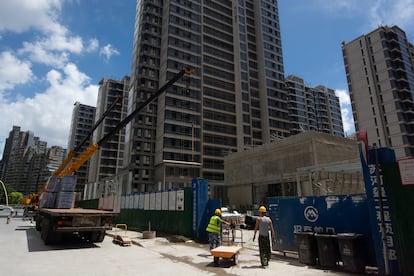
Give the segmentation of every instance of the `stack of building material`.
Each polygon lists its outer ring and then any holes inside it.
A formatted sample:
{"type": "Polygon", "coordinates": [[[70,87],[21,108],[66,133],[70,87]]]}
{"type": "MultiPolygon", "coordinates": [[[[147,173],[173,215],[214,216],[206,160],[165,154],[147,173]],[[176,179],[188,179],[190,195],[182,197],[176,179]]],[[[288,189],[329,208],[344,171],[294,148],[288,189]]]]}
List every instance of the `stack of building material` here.
{"type": "Polygon", "coordinates": [[[74,205],[74,198],[75,200],[74,194],[76,182],[76,175],[67,175],[62,178],[60,191],[58,192],[56,202],[56,208],[61,209],[61,208],[66,209],[72,208],[74,205]]]}
{"type": "Polygon", "coordinates": [[[49,208],[68,209],[73,208],[74,204],[74,200],[75,198],[74,194],[76,182],[76,175],[68,175],[61,178],[55,177],[50,177],[48,181],[47,186],[45,190],[42,194],[40,202],[40,208],[49,208]]]}
{"type": "Polygon", "coordinates": [[[40,200],[40,208],[55,208],[56,197],[58,192],[60,191],[61,179],[61,178],[54,177],[50,177],[47,184],[45,191],[45,192],[42,193],[40,200]]]}
{"type": "Polygon", "coordinates": [[[221,209],[222,213],[221,215],[224,220],[232,224],[236,225],[240,225],[245,223],[245,215],[241,214],[235,210],[234,209],[231,213],[227,207],[222,207],[221,209]]]}

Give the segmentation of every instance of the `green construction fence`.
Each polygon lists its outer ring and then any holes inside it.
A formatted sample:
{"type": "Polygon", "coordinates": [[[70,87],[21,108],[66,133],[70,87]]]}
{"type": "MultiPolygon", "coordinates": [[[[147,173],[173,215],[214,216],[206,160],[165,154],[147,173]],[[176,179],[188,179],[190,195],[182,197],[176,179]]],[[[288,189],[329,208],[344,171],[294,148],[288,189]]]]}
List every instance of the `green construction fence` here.
{"type": "MultiPolygon", "coordinates": [[[[192,207],[192,191],[191,187],[186,187],[184,190],[184,211],[153,210],[127,209],[121,209],[120,213],[113,218],[113,224],[126,224],[129,230],[146,231],[151,227],[151,231],[156,231],[157,235],[163,233],[181,235],[189,237],[193,236],[192,222],[193,216],[192,207]]],[[[77,201],[76,206],[81,208],[98,209],[99,199],[92,199],[94,200],[77,201]]]]}

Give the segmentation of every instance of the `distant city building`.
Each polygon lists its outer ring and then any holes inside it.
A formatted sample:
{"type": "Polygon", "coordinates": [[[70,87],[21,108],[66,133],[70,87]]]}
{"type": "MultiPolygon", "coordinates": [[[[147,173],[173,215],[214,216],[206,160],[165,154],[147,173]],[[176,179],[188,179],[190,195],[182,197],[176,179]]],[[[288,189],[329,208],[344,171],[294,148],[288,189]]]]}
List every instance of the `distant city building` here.
{"type": "MultiPolygon", "coordinates": [[[[84,139],[88,135],[92,129],[94,125],[96,108],[92,106],[82,104],[79,102],[75,102],[74,105],[70,130],[68,142],[68,152],[74,150],[84,139]]],[[[75,173],[77,177],[76,191],[80,193],[87,182],[88,174],[88,160],[75,173]]],[[[84,151],[87,146],[89,145],[92,140],[92,136],[91,135],[81,147],[78,152],[80,153],[84,151]]]]}
{"type": "Polygon", "coordinates": [[[410,157],[414,156],[414,56],[414,46],[408,40],[405,32],[396,26],[382,26],[349,42],[343,42],[342,48],[356,131],[358,133],[363,130],[367,131],[369,144],[375,144],[379,147],[389,147],[394,149],[397,158],[410,157]]]}
{"type": "Polygon", "coordinates": [[[48,161],[46,154],[47,148],[47,143],[34,136],[34,133],[30,131],[22,132],[19,126],[13,126],[13,129],[10,131],[9,136],[6,140],[2,161],[1,174],[0,179],[4,182],[12,186],[16,190],[25,194],[33,193],[38,191],[43,186],[50,174],[49,170],[47,169],[48,161]]]}
{"type": "MultiPolygon", "coordinates": [[[[94,142],[97,142],[110,132],[110,130],[117,126],[127,115],[128,95],[128,90],[130,78],[126,76],[121,80],[105,79],[104,77],[99,83],[100,86],[98,96],[95,117],[95,122],[101,119],[106,111],[117,101],[116,105],[114,106],[94,132],[93,137],[94,142]]],[[[124,147],[125,137],[125,128],[122,128],[121,130],[102,144],[99,151],[92,156],[89,162],[89,169],[88,182],[100,182],[105,180],[106,178],[115,176],[123,166],[124,147]]]]}
{"type": "Polygon", "coordinates": [[[53,172],[57,170],[57,168],[61,165],[65,158],[67,153],[67,150],[59,146],[51,146],[53,147],[47,149],[47,153],[46,153],[48,161],[48,165],[47,166],[49,171],[53,173],[53,172]]]}
{"type": "Polygon", "coordinates": [[[310,130],[327,133],[337,136],[344,136],[343,126],[339,99],[335,94],[334,90],[323,86],[311,87],[306,86],[303,79],[293,75],[289,75],[285,80],[289,99],[288,107],[291,126],[290,131],[291,135],[301,133],[310,130]]]}

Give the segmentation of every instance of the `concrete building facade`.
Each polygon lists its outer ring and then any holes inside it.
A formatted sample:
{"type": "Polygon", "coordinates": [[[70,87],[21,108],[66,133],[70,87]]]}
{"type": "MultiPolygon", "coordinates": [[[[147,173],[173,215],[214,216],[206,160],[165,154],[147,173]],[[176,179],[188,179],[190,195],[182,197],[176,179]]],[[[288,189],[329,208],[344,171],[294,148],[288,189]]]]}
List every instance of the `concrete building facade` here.
{"type": "Polygon", "coordinates": [[[288,108],[291,125],[290,131],[291,135],[297,134],[309,130],[317,131],[343,137],[344,135],[342,119],[339,99],[335,94],[335,90],[323,86],[311,87],[307,86],[302,78],[290,74],[285,80],[287,93],[289,98],[288,108]]]}
{"type": "MultiPolygon", "coordinates": [[[[92,129],[94,125],[95,115],[95,107],[82,104],[79,102],[75,102],[73,110],[68,142],[68,152],[74,150],[84,139],[88,135],[92,129]]],[[[82,192],[85,184],[88,180],[88,168],[89,160],[76,171],[77,179],[76,190],[78,193],[82,192]]],[[[92,137],[84,143],[84,144],[79,150],[81,153],[91,142],[92,137]]]]}
{"type": "MultiPolygon", "coordinates": [[[[105,112],[110,109],[114,102],[117,101],[115,105],[103,120],[101,124],[96,129],[93,134],[93,141],[97,142],[105,136],[109,131],[115,127],[126,117],[128,101],[128,88],[130,79],[127,75],[121,80],[116,80],[103,78],[99,83],[100,84],[97,101],[97,105],[95,115],[95,123],[102,118],[105,112]]],[[[123,168],[124,147],[125,137],[125,127],[117,133],[102,144],[99,151],[94,154],[89,161],[88,174],[88,182],[100,182],[119,173],[119,170],[123,168]]]]}
{"type": "Polygon", "coordinates": [[[37,192],[47,180],[50,175],[47,165],[48,165],[48,160],[46,155],[47,149],[47,143],[34,136],[33,131],[21,131],[20,126],[13,126],[6,141],[2,159],[2,165],[0,179],[5,183],[9,184],[17,191],[27,194],[37,192]]]}
{"type": "Polygon", "coordinates": [[[245,206],[249,207],[253,204],[265,204],[268,197],[277,196],[312,196],[334,194],[357,194],[365,192],[361,164],[359,158],[357,141],[320,132],[309,131],[279,140],[241,152],[231,154],[225,157],[225,181],[227,189],[226,195],[222,198],[224,204],[229,204],[241,209],[245,206]]]}
{"type": "Polygon", "coordinates": [[[159,1],[138,0],[137,5],[128,114],[185,66],[194,70],[194,74],[183,78],[159,97],[157,101],[138,116],[127,131],[125,158],[129,162],[128,177],[124,182],[131,183],[128,192],[142,192],[165,188],[188,186],[194,177],[208,178],[210,184],[219,186],[224,184],[224,156],[231,152],[236,152],[252,146],[268,143],[273,135],[290,136],[290,125],[287,106],[288,97],[284,85],[284,72],[277,0],[254,1],[206,0],[182,1],[177,0],[159,1]]]}
{"type": "Polygon", "coordinates": [[[409,42],[406,33],[397,26],[382,26],[349,42],[344,42],[342,48],[355,125],[357,133],[363,130],[367,131],[369,144],[375,144],[379,147],[389,147],[394,149],[397,158],[414,157],[414,46],[409,42]]]}
{"type": "Polygon", "coordinates": [[[67,150],[59,146],[51,146],[53,147],[47,149],[47,151],[46,155],[48,160],[48,164],[47,166],[49,171],[52,173],[61,165],[65,158],[67,153],[67,150]]]}

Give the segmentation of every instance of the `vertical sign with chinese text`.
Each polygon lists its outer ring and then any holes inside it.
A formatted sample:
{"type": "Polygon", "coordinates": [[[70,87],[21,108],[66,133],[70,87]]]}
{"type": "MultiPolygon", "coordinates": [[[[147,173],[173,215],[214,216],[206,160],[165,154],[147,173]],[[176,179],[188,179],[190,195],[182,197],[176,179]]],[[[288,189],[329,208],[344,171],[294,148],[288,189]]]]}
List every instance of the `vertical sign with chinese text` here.
{"type": "Polygon", "coordinates": [[[368,164],[365,163],[365,159],[361,156],[361,160],[364,176],[365,187],[371,223],[372,236],[374,243],[374,247],[376,254],[377,264],[379,271],[379,275],[385,275],[385,267],[384,246],[386,249],[386,259],[390,275],[399,275],[397,255],[395,244],[394,232],[392,224],[391,210],[385,187],[383,180],[383,176],[381,168],[382,164],[391,162],[395,162],[395,155],[393,150],[385,148],[381,148],[379,149],[373,149],[369,150],[369,158],[368,164]],[[382,231],[385,235],[383,242],[382,238],[382,231]]]}

